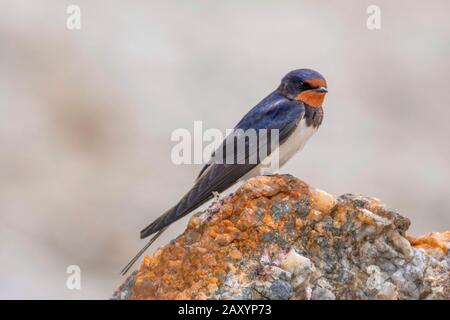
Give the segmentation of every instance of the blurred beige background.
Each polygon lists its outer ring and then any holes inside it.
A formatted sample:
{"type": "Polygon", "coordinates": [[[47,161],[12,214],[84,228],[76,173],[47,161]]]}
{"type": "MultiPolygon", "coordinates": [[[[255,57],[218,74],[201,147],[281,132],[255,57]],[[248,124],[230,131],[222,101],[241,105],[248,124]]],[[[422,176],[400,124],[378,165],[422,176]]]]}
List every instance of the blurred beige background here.
{"type": "MultiPolygon", "coordinates": [[[[205,128],[230,129],[254,105],[277,86],[282,76],[293,68],[309,67],[318,70],[327,78],[330,92],[325,103],[325,119],[321,128],[302,152],[283,169],[335,195],[351,192],[375,196],[412,219],[411,234],[450,229],[449,179],[450,175],[450,89],[450,2],[444,0],[423,2],[401,1],[126,1],[33,1],[1,0],[0,9],[0,298],[108,298],[113,289],[121,283],[120,270],[145,242],[139,240],[139,231],[178,200],[190,187],[201,166],[177,166],[170,163],[171,133],[176,128],[193,129],[193,120],[203,120],[205,128]],[[370,3],[381,6],[382,28],[378,32],[366,29],[366,8],[370,3]],[[73,32],[66,29],[66,7],[70,4],[80,5],[82,15],[82,28],[73,32]],[[68,290],[66,268],[71,264],[79,265],[82,271],[81,290],[68,290]]],[[[180,233],[187,222],[185,218],[170,228],[155,246],[161,245],[180,233]]]]}

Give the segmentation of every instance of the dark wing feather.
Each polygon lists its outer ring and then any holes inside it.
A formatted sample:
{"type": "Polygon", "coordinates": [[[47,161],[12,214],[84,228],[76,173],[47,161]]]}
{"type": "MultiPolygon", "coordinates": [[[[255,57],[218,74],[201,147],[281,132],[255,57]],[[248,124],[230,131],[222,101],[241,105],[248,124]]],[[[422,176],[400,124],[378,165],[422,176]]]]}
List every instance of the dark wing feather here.
{"type": "MultiPolygon", "coordinates": [[[[180,200],[178,204],[166,212],[147,227],[141,231],[141,238],[144,238],[160,230],[186,215],[213,197],[212,192],[221,192],[227,189],[253,168],[258,165],[261,159],[252,164],[247,161],[251,155],[250,153],[258,150],[255,150],[242,154],[246,161],[242,164],[231,164],[210,162],[203,170],[191,190],[180,200]]],[[[279,144],[283,143],[295,129],[304,113],[304,106],[300,103],[286,99],[277,93],[273,93],[263,100],[242,119],[235,128],[245,130],[252,128],[255,129],[279,129],[279,144]]],[[[221,147],[228,145],[227,139],[225,139],[221,147]]],[[[246,140],[247,149],[245,150],[249,151],[248,144],[246,140]]],[[[270,154],[270,147],[268,151],[270,154]]]]}

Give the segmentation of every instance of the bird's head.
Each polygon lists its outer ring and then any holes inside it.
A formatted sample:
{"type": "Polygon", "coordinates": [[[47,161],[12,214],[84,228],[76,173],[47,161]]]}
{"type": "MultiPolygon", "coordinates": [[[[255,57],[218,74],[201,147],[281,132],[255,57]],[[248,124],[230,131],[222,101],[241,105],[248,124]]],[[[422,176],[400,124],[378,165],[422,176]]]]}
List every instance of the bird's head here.
{"type": "Polygon", "coordinates": [[[328,91],[326,81],[321,74],[311,69],[298,69],[288,73],[282,80],[278,89],[280,93],[289,99],[294,100],[301,101],[312,107],[321,107],[323,103],[325,96],[328,91]]]}

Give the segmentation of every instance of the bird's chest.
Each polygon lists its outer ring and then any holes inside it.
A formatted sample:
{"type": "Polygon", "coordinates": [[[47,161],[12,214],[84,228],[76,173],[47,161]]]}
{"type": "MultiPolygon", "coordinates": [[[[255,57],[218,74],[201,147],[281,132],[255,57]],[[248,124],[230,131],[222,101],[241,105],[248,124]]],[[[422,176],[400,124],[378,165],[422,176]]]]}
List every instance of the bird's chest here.
{"type": "Polygon", "coordinates": [[[280,166],[284,165],[295,153],[301,150],[312,135],[316,132],[318,128],[313,126],[312,125],[308,126],[305,119],[302,119],[295,130],[283,144],[279,148],[279,152],[280,166]]]}
{"type": "Polygon", "coordinates": [[[305,119],[302,119],[295,130],[284,143],[280,145],[277,149],[268,156],[258,165],[240,179],[240,180],[244,181],[252,177],[264,174],[275,173],[297,152],[301,150],[312,135],[316,132],[318,128],[312,125],[308,126],[305,119]],[[275,158],[274,153],[278,153],[275,158]]]}

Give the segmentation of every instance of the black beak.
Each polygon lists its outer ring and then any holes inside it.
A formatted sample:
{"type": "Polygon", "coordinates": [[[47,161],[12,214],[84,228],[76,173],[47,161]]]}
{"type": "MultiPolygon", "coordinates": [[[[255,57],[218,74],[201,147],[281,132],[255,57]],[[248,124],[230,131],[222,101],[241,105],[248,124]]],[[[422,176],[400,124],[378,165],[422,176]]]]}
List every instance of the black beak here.
{"type": "Polygon", "coordinates": [[[327,93],[328,91],[326,87],[317,87],[319,88],[314,88],[313,91],[321,93],[327,93]]]}

